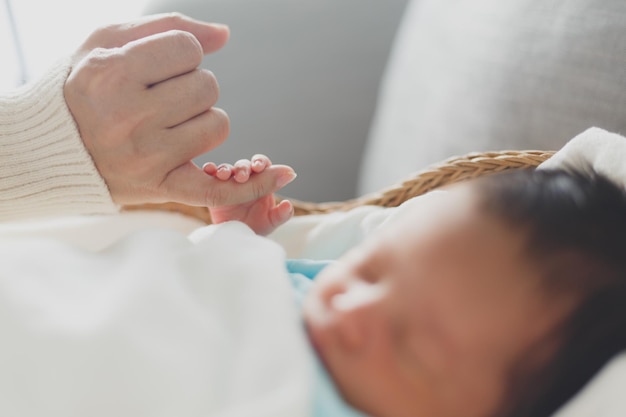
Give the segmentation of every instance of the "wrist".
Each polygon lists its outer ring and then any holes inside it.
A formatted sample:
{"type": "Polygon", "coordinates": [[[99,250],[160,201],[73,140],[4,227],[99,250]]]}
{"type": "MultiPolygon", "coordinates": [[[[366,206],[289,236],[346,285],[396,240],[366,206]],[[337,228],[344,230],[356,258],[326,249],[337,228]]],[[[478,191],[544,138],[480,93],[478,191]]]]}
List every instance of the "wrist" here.
{"type": "Polygon", "coordinates": [[[70,68],[69,60],[58,63],[40,79],[5,96],[1,105],[8,111],[0,113],[0,124],[3,130],[0,134],[5,152],[0,169],[1,191],[9,197],[0,202],[0,218],[21,218],[46,215],[111,213],[117,211],[106,185],[81,141],[80,135],[64,99],[63,88],[70,68]]]}

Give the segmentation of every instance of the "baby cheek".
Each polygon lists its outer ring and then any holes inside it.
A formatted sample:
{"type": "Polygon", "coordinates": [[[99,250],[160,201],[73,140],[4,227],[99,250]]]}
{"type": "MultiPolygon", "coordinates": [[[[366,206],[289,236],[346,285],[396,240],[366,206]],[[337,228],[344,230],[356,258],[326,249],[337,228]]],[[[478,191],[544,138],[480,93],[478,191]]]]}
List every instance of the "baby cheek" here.
{"type": "Polygon", "coordinates": [[[412,327],[409,338],[398,343],[400,356],[406,368],[423,387],[427,387],[433,407],[443,415],[486,416],[500,403],[502,388],[505,384],[497,358],[485,358],[484,351],[476,352],[474,346],[465,346],[457,340],[450,340],[436,328],[426,323],[412,327]]]}
{"type": "Polygon", "coordinates": [[[437,309],[439,303],[419,295],[413,295],[411,303],[405,302],[398,302],[394,321],[392,322],[393,328],[394,347],[400,360],[408,371],[418,375],[422,379],[428,379],[430,385],[442,384],[447,385],[452,383],[456,373],[462,364],[462,349],[451,333],[449,327],[442,319],[441,311],[437,309]]]}

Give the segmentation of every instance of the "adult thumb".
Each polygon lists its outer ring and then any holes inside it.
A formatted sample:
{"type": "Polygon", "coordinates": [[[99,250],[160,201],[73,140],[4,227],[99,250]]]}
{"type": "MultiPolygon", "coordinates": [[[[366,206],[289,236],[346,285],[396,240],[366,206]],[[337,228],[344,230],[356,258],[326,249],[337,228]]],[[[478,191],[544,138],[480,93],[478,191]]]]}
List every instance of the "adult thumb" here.
{"type": "Polygon", "coordinates": [[[110,48],[121,47],[130,42],[157,34],[174,30],[179,30],[191,33],[200,43],[205,54],[217,51],[225,45],[229,37],[229,29],[225,25],[200,21],[178,13],[168,13],[145,16],[120,24],[107,26],[94,31],[80,49],[90,50],[96,48],[110,48]]]}

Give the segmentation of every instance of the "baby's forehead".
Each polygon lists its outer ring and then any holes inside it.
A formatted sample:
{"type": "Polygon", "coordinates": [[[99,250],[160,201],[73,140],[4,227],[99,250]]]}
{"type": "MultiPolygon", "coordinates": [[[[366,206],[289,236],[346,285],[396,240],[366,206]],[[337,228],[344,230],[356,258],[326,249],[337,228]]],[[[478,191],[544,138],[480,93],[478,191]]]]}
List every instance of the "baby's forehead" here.
{"type": "Polygon", "coordinates": [[[418,230],[416,226],[435,225],[443,227],[450,223],[472,223],[484,217],[485,212],[481,208],[481,201],[479,189],[470,182],[464,182],[441,189],[435,190],[409,200],[400,206],[395,214],[389,220],[388,225],[396,227],[395,232],[418,230]]]}
{"type": "Polygon", "coordinates": [[[506,255],[511,262],[529,264],[528,252],[529,232],[526,228],[511,224],[494,213],[483,208],[478,190],[468,183],[423,196],[414,200],[390,227],[382,244],[396,247],[410,245],[435,256],[466,262],[487,264],[494,261],[494,257],[506,255]]]}

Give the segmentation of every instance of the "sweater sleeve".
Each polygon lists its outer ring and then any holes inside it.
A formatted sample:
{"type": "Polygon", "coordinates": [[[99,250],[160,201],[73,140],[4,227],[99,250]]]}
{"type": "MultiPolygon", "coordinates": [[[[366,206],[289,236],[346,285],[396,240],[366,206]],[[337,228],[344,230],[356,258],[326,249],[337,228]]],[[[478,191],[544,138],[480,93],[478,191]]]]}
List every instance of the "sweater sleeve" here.
{"type": "Polygon", "coordinates": [[[65,102],[63,88],[70,68],[69,60],[59,63],[40,79],[13,92],[0,95],[0,222],[5,221],[60,215],[93,214],[115,213],[118,209],[111,197],[105,182],[83,144],[72,116],[65,102]]]}

